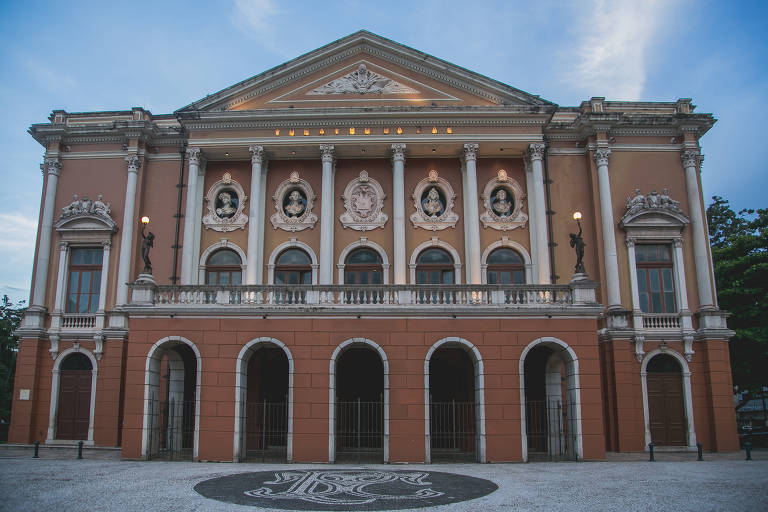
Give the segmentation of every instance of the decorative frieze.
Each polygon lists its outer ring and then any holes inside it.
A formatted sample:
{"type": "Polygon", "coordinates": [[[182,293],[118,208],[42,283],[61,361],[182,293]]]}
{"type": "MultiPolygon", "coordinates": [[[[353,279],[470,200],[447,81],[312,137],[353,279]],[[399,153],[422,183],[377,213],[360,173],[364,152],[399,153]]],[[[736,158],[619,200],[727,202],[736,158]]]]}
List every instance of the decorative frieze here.
{"type": "Polygon", "coordinates": [[[366,171],[362,170],[359,175],[346,186],[344,193],[341,197],[344,201],[345,212],[340,217],[340,221],[345,228],[350,228],[360,231],[372,230],[378,227],[383,228],[388,219],[387,215],[382,212],[385,195],[381,186],[376,180],[370,177],[366,171]]]}
{"type": "Polygon", "coordinates": [[[312,90],[306,94],[311,95],[373,94],[417,94],[419,91],[404,85],[394,80],[374,72],[368,70],[365,64],[361,63],[357,70],[312,90]]]}

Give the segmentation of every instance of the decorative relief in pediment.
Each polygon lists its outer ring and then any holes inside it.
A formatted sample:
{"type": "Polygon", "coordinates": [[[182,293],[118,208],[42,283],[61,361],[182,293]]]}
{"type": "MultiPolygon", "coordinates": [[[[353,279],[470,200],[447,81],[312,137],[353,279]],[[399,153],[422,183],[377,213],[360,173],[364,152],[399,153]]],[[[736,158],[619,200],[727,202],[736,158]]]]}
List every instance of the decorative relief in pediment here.
{"type": "Polygon", "coordinates": [[[92,200],[83,195],[81,200],[76,193],[71,203],[63,208],[61,214],[54,224],[57,231],[106,231],[113,232],[117,230],[117,223],[111,218],[111,207],[109,202],[104,203],[101,193],[98,195],[96,201],[92,200]]]}
{"type": "Polygon", "coordinates": [[[387,215],[382,212],[384,198],[386,197],[380,184],[363,170],[356,179],[352,180],[346,187],[343,196],[345,211],[339,219],[344,227],[360,231],[372,230],[378,227],[383,228],[388,219],[387,215]]]}
{"type": "Polygon", "coordinates": [[[626,198],[626,210],[618,225],[624,229],[635,226],[652,227],[684,226],[690,222],[689,218],[680,208],[680,203],[669,196],[668,189],[664,188],[661,194],[654,190],[648,194],[642,195],[639,189],[635,189],[635,196],[626,198]]]}
{"type": "Polygon", "coordinates": [[[307,95],[325,95],[352,94],[418,94],[419,91],[398,82],[392,79],[372,71],[368,70],[365,64],[361,63],[356,71],[348,74],[307,92],[307,95]]]}

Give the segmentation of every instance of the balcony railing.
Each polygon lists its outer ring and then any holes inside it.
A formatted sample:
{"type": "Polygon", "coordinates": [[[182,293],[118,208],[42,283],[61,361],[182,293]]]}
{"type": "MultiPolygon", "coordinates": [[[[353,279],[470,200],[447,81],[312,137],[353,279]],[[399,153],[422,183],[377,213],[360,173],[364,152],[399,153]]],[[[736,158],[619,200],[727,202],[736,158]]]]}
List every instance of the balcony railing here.
{"type": "Polygon", "coordinates": [[[680,316],[677,314],[665,314],[643,313],[643,328],[650,330],[679,330],[681,327],[680,316]]]}
{"type": "Polygon", "coordinates": [[[87,313],[83,314],[66,313],[62,315],[61,322],[61,329],[93,329],[96,324],[96,315],[87,313]]]}

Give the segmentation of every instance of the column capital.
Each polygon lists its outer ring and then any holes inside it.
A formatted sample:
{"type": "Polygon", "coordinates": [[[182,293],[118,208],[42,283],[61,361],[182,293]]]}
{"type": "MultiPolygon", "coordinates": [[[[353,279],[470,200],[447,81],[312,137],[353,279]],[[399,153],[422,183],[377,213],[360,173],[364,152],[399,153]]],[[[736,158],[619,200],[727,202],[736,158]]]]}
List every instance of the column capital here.
{"type": "Polygon", "coordinates": [[[125,157],[125,161],[127,162],[128,172],[138,172],[141,162],[138,155],[133,154],[125,157]]]}
{"type": "Polygon", "coordinates": [[[393,161],[405,161],[405,156],[406,144],[404,143],[396,143],[391,145],[392,157],[393,161]]]}
{"type": "Polygon", "coordinates": [[[674,238],[672,242],[673,242],[673,246],[676,248],[682,248],[683,244],[683,239],[681,238],[674,238]]]}
{"type": "Polygon", "coordinates": [[[103,241],[102,242],[102,246],[104,250],[111,248],[112,242],[109,240],[105,240],[103,241]]]}
{"type": "Polygon", "coordinates": [[[46,170],[48,174],[58,176],[60,175],[61,167],[61,161],[57,158],[45,158],[44,165],[46,170]]]}
{"type": "Polygon", "coordinates": [[[249,145],[249,151],[251,154],[251,161],[253,165],[260,165],[264,162],[265,154],[263,146],[257,145],[249,145]]]}
{"type": "Polygon", "coordinates": [[[611,149],[606,147],[600,147],[595,150],[593,157],[595,161],[598,166],[602,165],[607,166],[608,164],[609,157],[611,153],[611,149]]]}
{"type": "Polygon", "coordinates": [[[477,156],[476,154],[479,148],[479,145],[475,143],[465,143],[463,146],[464,157],[465,161],[476,161],[477,156]]]}
{"type": "Polygon", "coordinates": [[[187,147],[186,154],[190,164],[200,165],[202,157],[202,150],[198,147],[187,147]]]}
{"type": "Polygon", "coordinates": [[[319,147],[321,154],[321,160],[324,162],[333,162],[334,157],[335,149],[334,145],[330,144],[321,144],[319,147]]]}
{"type": "Polygon", "coordinates": [[[627,247],[628,248],[632,248],[634,247],[636,242],[635,238],[626,238],[625,243],[627,247]]]}
{"type": "Polygon", "coordinates": [[[683,167],[695,167],[700,164],[703,158],[698,150],[691,149],[687,149],[681,152],[681,158],[683,162],[683,167]]]}
{"type": "Polygon", "coordinates": [[[69,247],[69,242],[65,241],[63,241],[59,243],[59,247],[61,252],[67,252],[67,251],[69,247]]]}
{"type": "Polygon", "coordinates": [[[542,160],[545,154],[546,150],[546,145],[543,143],[533,143],[529,145],[528,152],[528,156],[531,161],[542,160]]]}

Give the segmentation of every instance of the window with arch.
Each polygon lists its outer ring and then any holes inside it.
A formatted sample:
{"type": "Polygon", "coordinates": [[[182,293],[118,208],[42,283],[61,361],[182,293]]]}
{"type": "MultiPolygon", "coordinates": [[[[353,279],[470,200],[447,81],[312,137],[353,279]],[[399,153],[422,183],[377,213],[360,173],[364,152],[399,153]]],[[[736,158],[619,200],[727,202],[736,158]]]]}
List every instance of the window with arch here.
{"type": "Polygon", "coordinates": [[[641,311],[648,313],[673,313],[677,312],[676,304],[672,256],[669,244],[638,244],[635,249],[639,298],[641,311]]]}
{"type": "Polygon", "coordinates": [[[83,247],[71,249],[71,254],[66,309],[66,313],[95,313],[98,309],[101,279],[103,253],[101,248],[83,247]]]}
{"type": "Polygon", "coordinates": [[[523,257],[517,251],[505,247],[501,247],[491,252],[487,259],[487,284],[525,284],[525,265],[523,257]]]}
{"type": "Polygon", "coordinates": [[[206,284],[215,285],[240,285],[242,282],[242,262],[240,256],[234,251],[230,249],[220,249],[211,254],[206,263],[206,284]]]}
{"type": "Polygon", "coordinates": [[[383,283],[383,273],[382,258],[378,252],[369,248],[360,248],[351,252],[347,257],[345,261],[344,272],[344,284],[360,284],[364,285],[371,284],[378,285],[383,283]]]}
{"type": "Polygon", "coordinates": [[[312,284],[312,269],[310,256],[304,251],[300,249],[291,248],[284,251],[277,257],[274,272],[274,284],[298,284],[305,285],[312,284]]]}
{"type": "Polygon", "coordinates": [[[443,249],[433,247],[425,250],[420,253],[417,259],[416,274],[416,284],[454,284],[454,275],[455,271],[454,262],[449,253],[443,249]]]}

